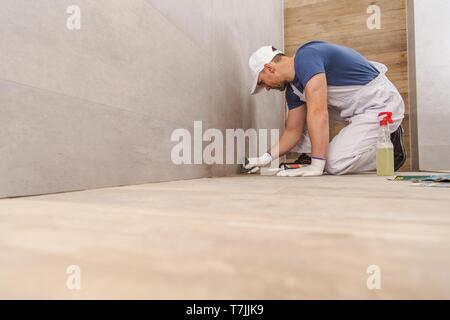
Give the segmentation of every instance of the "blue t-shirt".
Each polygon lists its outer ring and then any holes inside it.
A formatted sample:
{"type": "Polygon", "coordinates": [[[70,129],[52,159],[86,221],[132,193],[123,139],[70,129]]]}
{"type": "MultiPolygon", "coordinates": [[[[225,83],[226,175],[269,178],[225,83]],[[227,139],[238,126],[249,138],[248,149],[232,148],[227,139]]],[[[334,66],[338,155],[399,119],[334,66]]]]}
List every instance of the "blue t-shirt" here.
{"type": "MultiPolygon", "coordinates": [[[[295,61],[295,77],[292,84],[303,93],[308,81],[314,76],[321,73],[325,73],[328,86],[344,86],[365,85],[372,81],[379,75],[379,71],[364,57],[356,51],[350,48],[321,41],[313,41],[305,44],[299,48],[294,59],[295,61]]],[[[294,92],[290,85],[286,88],[286,101],[290,110],[305,104],[294,92]]]]}

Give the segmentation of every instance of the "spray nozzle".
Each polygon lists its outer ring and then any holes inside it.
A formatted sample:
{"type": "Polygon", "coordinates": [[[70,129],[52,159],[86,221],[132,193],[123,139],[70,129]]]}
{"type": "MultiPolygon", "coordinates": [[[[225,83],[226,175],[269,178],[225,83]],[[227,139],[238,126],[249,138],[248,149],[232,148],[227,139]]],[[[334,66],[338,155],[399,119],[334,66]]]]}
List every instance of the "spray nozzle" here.
{"type": "Polygon", "coordinates": [[[383,126],[387,126],[388,124],[392,124],[394,123],[392,119],[392,112],[380,112],[378,116],[380,121],[380,125],[383,126]]]}

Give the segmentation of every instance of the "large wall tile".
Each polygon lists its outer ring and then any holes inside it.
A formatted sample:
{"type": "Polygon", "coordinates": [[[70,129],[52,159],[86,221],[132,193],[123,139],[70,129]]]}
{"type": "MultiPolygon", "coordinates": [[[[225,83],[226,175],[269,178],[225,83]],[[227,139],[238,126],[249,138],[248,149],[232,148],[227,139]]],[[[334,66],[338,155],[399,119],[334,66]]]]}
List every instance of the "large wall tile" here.
{"type": "Polygon", "coordinates": [[[247,64],[250,53],[267,42],[282,46],[282,1],[192,0],[183,1],[143,0],[38,0],[3,0],[0,15],[0,106],[2,110],[0,122],[0,197],[18,196],[179,179],[187,179],[237,173],[237,166],[173,165],[170,158],[172,148],[176,143],[169,141],[174,129],[185,128],[192,132],[195,120],[203,121],[203,129],[216,128],[224,131],[228,128],[279,128],[283,127],[282,95],[273,93],[255,97],[249,96],[250,76],[247,64]],[[81,30],[69,31],[66,26],[67,7],[73,3],[81,7],[81,30]]]}
{"type": "MultiPolygon", "coordinates": [[[[144,183],[151,181],[165,181],[183,178],[197,178],[211,175],[207,165],[176,166],[172,163],[170,157],[173,144],[170,140],[172,130],[184,126],[183,119],[178,119],[178,123],[169,124],[150,116],[146,116],[37,89],[0,80],[0,103],[2,110],[0,133],[2,140],[0,144],[0,197],[17,196],[103,187],[144,183]]],[[[191,129],[192,125],[188,124],[187,129],[191,129]]]]}

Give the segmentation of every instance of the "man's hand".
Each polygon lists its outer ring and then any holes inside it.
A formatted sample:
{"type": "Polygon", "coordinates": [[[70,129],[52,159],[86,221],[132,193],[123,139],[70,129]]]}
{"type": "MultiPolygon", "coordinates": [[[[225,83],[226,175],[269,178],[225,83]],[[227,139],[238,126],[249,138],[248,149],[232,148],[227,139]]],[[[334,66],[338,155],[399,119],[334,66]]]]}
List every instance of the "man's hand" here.
{"type": "Polygon", "coordinates": [[[246,163],[244,167],[246,170],[250,170],[249,173],[256,173],[259,169],[260,167],[264,167],[269,165],[272,161],[272,157],[269,153],[265,153],[263,156],[256,158],[249,158],[247,163],[246,163]]]}
{"type": "Polygon", "coordinates": [[[314,158],[312,158],[312,162],[311,165],[306,165],[298,169],[291,169],[280,171],[277,175],[277,176],[282,177],[297,177],[301,176],[306,177],[316,176],[320,176],[323,174],[326,162],[326,160],[314,158]]]}

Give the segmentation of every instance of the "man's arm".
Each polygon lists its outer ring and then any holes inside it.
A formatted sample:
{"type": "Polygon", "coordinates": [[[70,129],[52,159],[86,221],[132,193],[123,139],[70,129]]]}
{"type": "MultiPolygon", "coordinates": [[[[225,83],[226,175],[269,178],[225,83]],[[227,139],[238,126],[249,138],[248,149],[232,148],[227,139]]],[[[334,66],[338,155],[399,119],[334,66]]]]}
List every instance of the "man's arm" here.
{"type": "Polygon", "coordinates": [[[268,165],[275,159],[289,152],[300,140],[302,136],[306,120],[306,110],[304,105],[303,105],[289,111],[285,131],[277,143],[271,148],[270,153],[266,153],[260,157],[256,158],[249,158],[244,166],[245,170],[257,170],[250,172],[253,173],[257,171],[259,167],[263,167],[268,165]]]}
{"type": "Polygon", "coordinates": [[[286,127],[278,143],[271,148],[270,153],[273,159],[275,159],[288,153],[300,140],[303,134],[306,120],[306,110],[304,105],[293,109],[288,112],[288,117],[286,123],[286,127]]]}
{"type": "Polygon", "coordinates": [[[316,75],[309,80],[305,88],[305,92],[307,103],[307,118],[308,132],[311,140],[312,148],[312,157],[326,159],[329,142],[329,123],[327,97],[327,82],[325,74],[321,73],[316,75]]]}
{"type": "Polygon", "coordinates": [[[315,76],[309,80],[305,89],[307,104],[307,119],[308,131],[312,145],[312,161],[311,165],[302,167],[296,169],[280,171],[276,176],[291,177],[296,177],[301,176],[306,177],[319,176],[323,174],[325,168],[327,153],[329,142],[329,124],[327,98],[327,83],[325,74],[322,73],[315,76]]]}

